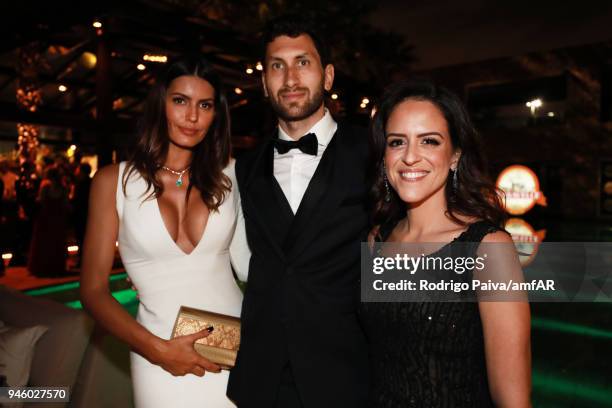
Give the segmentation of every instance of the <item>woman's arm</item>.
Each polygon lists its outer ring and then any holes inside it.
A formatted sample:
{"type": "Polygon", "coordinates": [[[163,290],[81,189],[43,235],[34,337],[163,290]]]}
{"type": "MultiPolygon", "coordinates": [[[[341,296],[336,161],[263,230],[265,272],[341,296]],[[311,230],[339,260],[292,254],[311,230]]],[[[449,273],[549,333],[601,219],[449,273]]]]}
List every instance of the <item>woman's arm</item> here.
{"type": "MultiPolygon", "coordinates": [[[[496,406],[517,408],[530,407],[531,379],[530,314],[529,303],[525,301],[502,301],[479,301],[479,307],[484,336],[487,371],[490,391],[496,406]]],[[[496,232],[485,237],[483,243],[494,243],[485,247],[491,251],[495,251],[495,260],[490,253],[488,262],[494,262],[498,271],[500,267],[514,276],[521,268],[511,239],[506,233],[496,232]]],[[[499,272],[495,273],[500,276],[499,272]]]]}
{"type": "Polygon", "coordinates": [[[248,276],[248,272],[251,254],[246,235],[245,221],[240,198],[240,193],[238,189],[238,184],[235,179],[232,180],[235,197],[235,202],[237,218],[236,226],[232,240],[230,244],[230,259],[239,280],[246,283],[248,276]]]}
{"type": "Polygon", "coordinates": [[[174,375],[183,375],[191,373],[201,376],[207,371],[219,371],[219,367],[201,356],[194,350],[193,343],[198,339],[208,336],[209,332],[205,330],[201,332],[171,340],[162,339],[154,335],[134,319],[111,295],[108,283],[113,261],[119,225],[119,220],[116,208],[116,195],[118,172],[118,165],[102,168],[93,179],[89,203],[89,211],[84,246],[80,291],[83,304],[85,308],[101,326],[126,343],[135,351],[174,375]]]}

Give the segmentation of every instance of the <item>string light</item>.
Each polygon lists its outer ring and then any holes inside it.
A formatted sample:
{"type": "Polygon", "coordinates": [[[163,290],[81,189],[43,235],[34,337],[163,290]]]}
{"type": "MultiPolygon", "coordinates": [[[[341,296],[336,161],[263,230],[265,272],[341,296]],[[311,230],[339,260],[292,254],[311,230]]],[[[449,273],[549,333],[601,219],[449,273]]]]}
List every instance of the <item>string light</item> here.
{"type": "MultiPolygon", "coordinates": [[[[17,61],[19,69],[16,71],[20,73],[17,81],[18,87],[16,91],[16,96],[17,104],[20,108],[29,112],[36,112],[38,107],[42,101],[42,91],[38,85],[36,72],[25,75],[24,71],[32,71],[28,68],[42,65],[42,55],[36,41],[32,45],[19,48],[17,52],[17,61]]],[[[26,195],[35,194],[38,187],[36,183],[37,177],[34,164],[37,156],[37,148],[39,144],[38,137],[40,129],[37,125],[25,123],[17,123],[18,139],[17,137],[18,149],[17,153],[20,166],[19,179],[17,182],[20,188],[26,195]]]]}
{"type": "Polygon", "coordinates": [[[138,70],[142,71],[146,69],[146,66],[145,65],[141,63],[142,64],[138,64],[137,67],[138,70]]]}
{"type": "Polygon", "coordinates": [[[102,23],[100,21],[96,20],[92,23],[92,25],[93,27],[98,29],[102,28],[102,23]]]}
{"type": "Polygon", "coordinates": [[[143,60],[151,62],[161,63],[165,63],[168,61],[168,57],[165,55],[154,55],[146,54],[143,56],[143,60]]]}
{"type": "Polygon", "coordinates": [[[246,73],[250,75],[251,73],[252,75],[254,71],[251,67],[247,67],[249,68],[246,68],[246,73]]]}
{"type": "Polygon", "coordinates": [[[331,98],[332,100],[336,100],[338,99],[338,95],[337,93],[333,93],[332,95],[331,93],[331,98]]]}
{"type": "Polygon", "coordinates": [[[258,61],[256,64],[255,69],[259,71],[263,71],[263,67],[262,63],[258,61]]]}
{"type": "Polygon", "coordinates": [[[5,268],[8,268],[9,265],[11,260],[12,260],[13,254],[11,253],[3,253],[2,256],[3,263],[5,268]]]}
{"type": "Polygon", "coordinates": [[[67,91],[67,87],[66,86],[62,84],[63,85],[59,85],[58,88],[58,90],[61,92],[65,92],[67,91]]]}
{"type": "Polygon", "coordinates": [[[243,90],[240,88],[236,87],[234,90],[235,93],[239,95],[243,93],[243,90]]]}
{"type": "Polygon", "coordinates": [[[538,98],[531,101],[526,102],[526,106],[530,108],[532,116],[533,115],[535,115],[536,110],[542,106],[543,104],[542,100],[538,98]]]}
{"type": "Polygon", "coordinates": [[[91,69],[95,67],[97,62],[97,58],[96,55],[90,52],[84,52],[81,56],[81,62],[86,68],[91,69]]]}

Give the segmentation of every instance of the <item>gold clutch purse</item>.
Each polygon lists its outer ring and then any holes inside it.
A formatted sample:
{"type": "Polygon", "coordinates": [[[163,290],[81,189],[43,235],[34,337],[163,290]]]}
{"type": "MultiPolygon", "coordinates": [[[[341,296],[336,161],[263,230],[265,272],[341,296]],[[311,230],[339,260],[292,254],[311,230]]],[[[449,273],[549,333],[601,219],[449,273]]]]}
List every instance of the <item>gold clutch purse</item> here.
{"type": "Polygon", "coordinates": [[[195,349],[199,354],[218,365],[223,369],[229,370],[234,366],[240,342],[240,319],[235,317],[197,309],[181,306],[172,333],[172,338],[184,335],[188,335],[205,329],[213,325],[214,329],[210,335],[205,338],[197,340],[194,345],[195,349]]]}

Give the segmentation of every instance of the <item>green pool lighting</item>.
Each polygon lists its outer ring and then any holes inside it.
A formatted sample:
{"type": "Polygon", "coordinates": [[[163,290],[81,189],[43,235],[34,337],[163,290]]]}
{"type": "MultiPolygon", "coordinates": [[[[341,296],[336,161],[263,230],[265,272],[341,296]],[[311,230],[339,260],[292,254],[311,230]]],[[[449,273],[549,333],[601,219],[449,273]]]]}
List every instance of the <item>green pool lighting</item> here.
{"type": "MultiPolygon", "coordinates": [[[[25,294],[33,296],[39,296],[64,291],[77,289],[80,285],[80,281],[75,281],[62,284],[50,286],[24,291],[25,294]]],[[[119,274],[114,274],[109,277],[109,281],[114,281],[127,278],[127,273],[117,273],[119,274]]]]}
{"type": "Polygon", "coordinates": [[[561,332],[586,336],[604,339],[612,339],[612,331],[595,328],[556,320],[534,317],[532,317],[532,327],[536,329],[559,331],[561,332]]]}
{"type": "MultiPolygon", "coordinates": [[[[121,304],[125,306],[133,304],[138,302],[137,295],[136,297],[136,292],[130,289],[126,289],[124,290],[112,292],[112,296],[121,304]]],[[[65,305],[71,308],[77,309],[81,309],[83,308],[81,303],[78,299],[74,301],[66,302],[65,305]]]]}
{"type": "Polygon", "coordinates": [[[532,378],[533,388],[539,392],[543,392],[553,394],[559,394],[574,397],[609,406],[612,402],[612,390],[591,384],[582,383],[539,372],[534,370],[532,378]]]}

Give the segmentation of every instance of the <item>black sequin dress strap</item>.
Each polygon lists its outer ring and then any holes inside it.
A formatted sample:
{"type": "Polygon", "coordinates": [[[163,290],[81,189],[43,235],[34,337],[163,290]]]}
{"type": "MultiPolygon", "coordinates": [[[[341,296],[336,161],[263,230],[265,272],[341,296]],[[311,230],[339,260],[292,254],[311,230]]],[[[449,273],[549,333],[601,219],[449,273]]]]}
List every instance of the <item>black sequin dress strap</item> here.
{"type": "Polygon", "coordinates": [[[487,234],[493,233],[499,231],[504,231],[504,230],[488,221],[481,220],[473,223],[458,237],[451,243],[451,247],[456,256],[475,256],[482,241],[487,234]]]}
{"type": "MultiPolygon", "coordinates": [[[[506,231],[501,228],[488,221],[481,220],[471,224],[470,224],[468,228],[457,237],[454,241],[467,242],[481,242],[484,237],[488,234],[500,231],[506,231]]],[[[393,220],[385,223],[380,226],[374,238],[374,242],[386,242],[391,233],[400,220],[393,220]]]]}
{"type": "Polygon", "coordinates": [[[481,220],[471,224],[455,241],[470,242],[481,242],[484,237],[489,234],[499,231],[505,231],[499,227],[488,221],[481,220]]]}

